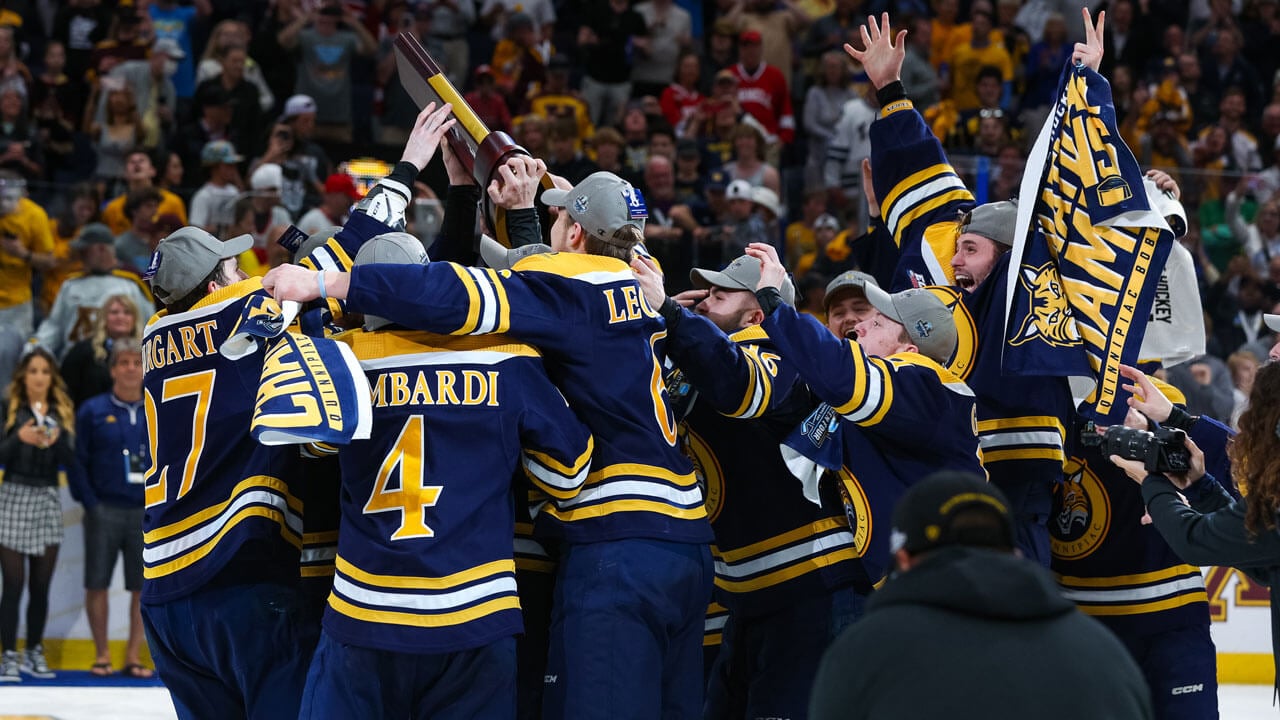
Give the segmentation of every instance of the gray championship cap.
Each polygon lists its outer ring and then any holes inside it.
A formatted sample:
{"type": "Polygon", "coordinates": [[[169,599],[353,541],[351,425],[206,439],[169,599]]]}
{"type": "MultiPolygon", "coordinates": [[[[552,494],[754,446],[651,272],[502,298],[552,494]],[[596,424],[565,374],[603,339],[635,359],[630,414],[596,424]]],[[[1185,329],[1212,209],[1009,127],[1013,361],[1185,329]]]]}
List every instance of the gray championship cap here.
{"type": "Polygon", "coordinates": [[[536,243],[510,248],[504,246],[491,236],[487,235],[481,235],[479,246],[479,254],[488,267],[497,270],[506,270],[510,269],[523,258],[533,255],[554,252],[551,247],[543,243],[536,243]]]}
{"type": "Polygon", "coordinates": [[[115,237],[107,225],[95,222],[84,225],[75,239],[70,245],[74,248],[82,249],[95,244],[103,244],[114,245],[115,237]]]}
{"type": "Polygon", "coordinates": [[[824,301],[824,310],[829,310],[831,303],[838,292],[850,289],[856,290],[865,294],[864,285],[878,286],[877,281],[870,275],[864,272],[853,270],[842,273],[830,281],[827,286],[824,301]]]}
{"type": "Polygon", "coordinates": [[[192,292],[221,262],[253,248],[253,236],[248,234],[222,241],[200,228],[193,226],[185,226],[167,236],[159,244],[148,271],[153,292],[166,305],[177,302],[192,292]]]}
{"type": "Polygon", "coordinates": [[[1280,333],[1280,315],[1272,314],[1264,314],[1263,317],[1264,322],[1267,328],[1274,332],[1280,333]]]}
{"type": "MultiPolygon", "coordinates": [[[[732,290],[744,290],[755,293],[760,280],[760,260],[747,255],[742,255],[729,264],[723,271],[717,271],[695,268],[690,271],[690,281],[696,289],[708,289],[716,287],[732,290]]],[[[794,305],[796,292],[791,278],[787,277],[779,291],[783,301],[789,305],[794,305]]]]}
{"type": "Polygon", "coordinates": [[[564,208],[569,214],[570,218],[582,226],[585,232],[600,240],[609,240],[622,225],[630,224],[643,231],[648,214],[643,195],[630,184],[613,173],[602,171],[588,176],[570,190],[555,188],[542,192],[542,202],[548,206],[564,208]]]}
{"type": "MultiPolygon", "coordinates": [[[[373,237],[362,245],[353,260],[353,266],[373,264],[399,264],[426,265],[430,259],[420,239],[406,232],[390,232],[373,237]]],[[[390,320],[374,315],[366,313],[364,317],[364,329],[370,331],[376,330],[391,324],[390,320]]]]}
{"type": "Polygon", "coordinates": [[[957,334],[954,317],[942,300],[927,289],[911,288],[891,295],[877,286],[869,284],[862,286],[871,305],[887,317],[903,325],[911,342],[916,345],[920,353],[943,365],[947,364],[955,349],[957,342],[957,334]]]}
{"type": "Polygon", "coordinates": [[[960,234],[973,233],[985,237],[999,244],[1009,247],[1013,247],[1017,213],[1017,205],[1015,200],[986,203],[976,207],[964,216],[960,230],[960,234]]]}

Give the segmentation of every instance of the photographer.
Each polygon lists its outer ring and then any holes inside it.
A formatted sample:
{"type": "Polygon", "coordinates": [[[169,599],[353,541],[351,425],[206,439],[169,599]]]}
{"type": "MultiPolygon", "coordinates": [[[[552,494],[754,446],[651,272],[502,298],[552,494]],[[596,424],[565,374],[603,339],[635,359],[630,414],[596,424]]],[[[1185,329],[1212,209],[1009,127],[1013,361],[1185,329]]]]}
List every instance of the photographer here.
{"type": "MultiPolygon", "coordinates": [[[[1153,523],[1170,546],[1187,562],[1200,565],[1220,565],[1237,567],[1269,587],[1280,579],[1280,538],[1276,518],[1280,504],[1280,366],[1274,362],[1259,369],[1250,398],[1250,407],[1240,418],[1240,433],[1226,449],[1232,463],[1231,474],[1242,490],[1248,492],[1248,499],[1234,499],[1212,475],[1205,473],[1205,455],[1189,437],[1185,444],[1190,453],[1190,469],[1185,473],[1148,473],[1144,463],[1112,456],[1111,460],[1142,486],[1142,495],[1153,523]]],[[[1272,604],[1273,655],[1280,656],[1277,608],[1272,604]]],[[[1141,410],[1144,403],[1131,401],[1131,406],[1141,410]]]]}

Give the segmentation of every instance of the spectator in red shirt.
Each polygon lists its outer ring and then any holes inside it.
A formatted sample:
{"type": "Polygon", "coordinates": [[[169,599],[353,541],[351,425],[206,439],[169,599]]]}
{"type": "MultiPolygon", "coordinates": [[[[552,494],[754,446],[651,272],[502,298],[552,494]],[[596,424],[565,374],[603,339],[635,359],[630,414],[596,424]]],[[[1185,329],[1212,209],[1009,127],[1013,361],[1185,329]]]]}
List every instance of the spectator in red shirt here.
{"type": "Polygon", "coordinates": [[[785,78],[779,69],[762,61],[761,34],[755,30],[746,30],[739,37],[739,61],[731,70],[739,79],[738,101],[743,111],[756,118],[766,130],[766,141],[771,145],[781,142],[787,145],[794,140],[795,123],[790,96],[785,78]]]}

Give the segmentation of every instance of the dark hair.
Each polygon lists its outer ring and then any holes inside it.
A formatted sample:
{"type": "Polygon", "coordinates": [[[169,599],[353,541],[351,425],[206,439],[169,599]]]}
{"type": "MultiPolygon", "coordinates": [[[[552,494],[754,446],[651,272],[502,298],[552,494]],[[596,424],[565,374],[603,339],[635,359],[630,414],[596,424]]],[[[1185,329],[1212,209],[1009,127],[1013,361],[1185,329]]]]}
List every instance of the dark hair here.
{"type": "Polygon", "coordinates": [[[137,211],[142,205],[148,202],[154,202],[158,204],[163,200],[159,190],[153,187],[147,187],[128,192],[123,207],[123,212],[126,218],[132,222],[137,211]]]}
{"type": "Polygon", "coordinates": [[[169,314],[175,314],[185,312],[190,309],[198,302],[210,294],[207,289],[210,282],[223,285],[228,283],[230,279],[223,274],[223,264],[221,260],[210,273],[187,295],[172,303],[165,305],[169,314]]]}
{"type": "Polygon", "coordinates": [[[1276,528],[1276,514],[1280,507],[1280,363],[1270,363],[1260,368],[1256,374],[1247,409],[1239,418],[1239,433],[1229,442],[1227,450],[1232,466],[1232,475],[1247,501],[1245,525],[1251,535],[1276,528]]]}
{"type": "Polygon", "coordinates": [[[91,200],[95,209],[93,218],[96,219],[101,201],[95,185],[86,181],[72,186],[70,193],[70,199],[66,206],[57,218],[57,232],[60,237],[74,237],[78,231],[79,224],[74,212],[74,204],[77,199],[85,198],[91,200]]]}
{"type": "Polygon", "coordinates": [[[991,65],[983,65],[979,70],[975,79],[975,85],[987,77],[992,77],[1000,83],[1004,83],[1004,78],[1002,72],[998,67],[991,65]]]}

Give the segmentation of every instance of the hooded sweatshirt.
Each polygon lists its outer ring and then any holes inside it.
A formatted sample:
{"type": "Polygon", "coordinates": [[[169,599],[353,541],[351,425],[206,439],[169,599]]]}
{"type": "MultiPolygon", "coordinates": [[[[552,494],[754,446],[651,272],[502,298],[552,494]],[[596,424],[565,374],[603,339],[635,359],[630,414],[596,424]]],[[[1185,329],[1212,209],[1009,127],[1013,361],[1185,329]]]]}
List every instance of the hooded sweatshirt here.
{"type": "Polygon", "coordinates": [[[816,678],[810,709],[810,720],[946,718],[950,720],[1004,718],[1131,720],[1153,717],[1149,691],[1138,667],[1120,642],[1103,625],[1081,613],[1061,595],[1050,573],[1016,555],[953,545],[932,552],[913,568],[892,578],[869,601],[865,617],[839,637],[825,655],[816,678]]]}

